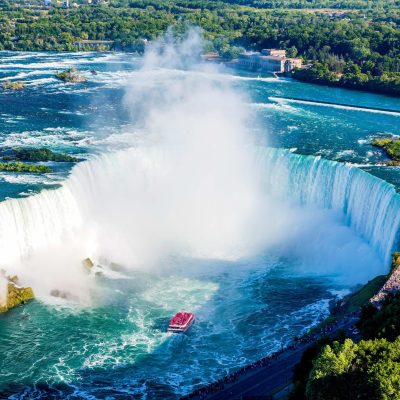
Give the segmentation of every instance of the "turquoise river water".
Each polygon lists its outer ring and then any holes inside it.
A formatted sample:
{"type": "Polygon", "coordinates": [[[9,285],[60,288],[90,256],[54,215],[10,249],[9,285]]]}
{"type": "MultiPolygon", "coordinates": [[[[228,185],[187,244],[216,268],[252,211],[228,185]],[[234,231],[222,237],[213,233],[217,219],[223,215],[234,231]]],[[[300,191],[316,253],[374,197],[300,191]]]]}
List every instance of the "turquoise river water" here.
{"type": "Polygon", "coordinates": [[[0,316],[0,399],[175,399],[236,369],[282,347],[327,316],[329,303],[388,269],[390,253],[398,245],[400,168],[384,166],[385,153],[369,144],[374,137],[400,135],[400,99],[378,95],[311,85],[285,79],[247,74],[222,68],[191,69],[165,65],[142,67],[142,59],[129,54],[63,53],[1,53],[0,58],[0,80],[23,80],[26,84],[24,92],[0,92],[0,146],[3,151],[16,146],[44,146],[80,157],[83,161],[75,166],[68,163],[51,164],[55,172],[43,175],[0,173],[0,266],[19,274],[23,282],[33,286],[38,299],[0,316]],[[165,332],[170,316],[182,309],[195,312],[198,320],[186,335],[172,335],[165,332]],[[53,76],[56,71],[74,66],[85,73],[89,81],[82,85],[63,84],[53,76]],[[88,276],[71,265],[90,255],[107,267],[104,276],[88,276]],[[51,288],[73,293],[68,300],[50,297],[51,288]],[[250,140],[257,143],[243,157],[239,147],[250,140]],[[195,147],[186,143],[185,132],[190,130],[195,147]],[[122,271],[112,271],[113,261],[123,265],[122,271]],[[163,172],[169,168],[176,179],[163,172]],[[250,133],[238,128],[243,125],[250,133]]]}

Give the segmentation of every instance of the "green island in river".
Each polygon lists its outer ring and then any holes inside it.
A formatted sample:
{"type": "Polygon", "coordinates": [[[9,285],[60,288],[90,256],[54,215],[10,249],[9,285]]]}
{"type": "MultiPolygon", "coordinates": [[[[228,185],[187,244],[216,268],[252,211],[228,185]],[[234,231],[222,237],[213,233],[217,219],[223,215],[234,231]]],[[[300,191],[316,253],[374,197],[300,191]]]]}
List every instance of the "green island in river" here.
{"type": "Polygon", "coordinates": [[[15,148],[7,151],[7,153],[0,158],[3,160],[0,164],[0,171],[8,172],[27,173],[47,173],[52,172],[52,168],[46,165],[40,164],[34,164],[37,162],[78,162],[80,160],[70,155],[56,152],[44,147],[42,148],[15,148]]]}
{"type": "Polygon", "coordinates": [[[14,162],[0,162],[0,171],[9,172],[33,173],[48,173],[53,171],[50,167],[43,165],[31,164],[25,163],[18,161],[14,162]]]}
{"type": "Polygon", "coordinates": [[[392,160],[387,163],[389,165],[396,166],[400,164],[400,139],[384,138],[380,138],[378,139],[374,139],[371,144],[376,147],[383,148],[388,156],[392,160]]]}

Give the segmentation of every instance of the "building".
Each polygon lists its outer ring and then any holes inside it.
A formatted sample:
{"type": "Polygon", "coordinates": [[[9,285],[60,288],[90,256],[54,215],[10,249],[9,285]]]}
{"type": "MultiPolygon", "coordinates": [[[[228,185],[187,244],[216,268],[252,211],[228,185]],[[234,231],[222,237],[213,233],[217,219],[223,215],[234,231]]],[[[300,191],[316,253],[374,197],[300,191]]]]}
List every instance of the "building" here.
{"type": "Polygon", "coordinates": [[[286,50],[274,49],[263,49],[261,52],[262,55],[268,56],[281,57],[285,58],[286,56],[286,50]]]}
{"type": "Polygon", "coordinates": [[[51,0],[44,0],[43,4],[44,4],[45,7],[50,7],[51,5],[51,0]]]}
{"type": "Polygon", "coordinates": [[[302,67],[302,59],[298,58],[286,58],[286,50],[270,49],[264,49],[260,52],[244,52],[239,55],[237,63],[239,67],[255,71],[274,72],[280,73],[293,71],[293,69],[302,67]]]}
{"type": "Polygon", "coordinates": [[[69,0],[63,0],[62,3],[63,8],[67,8],[65,9],[69,8],[69,0]]]}
{"type": "Polygon", "coordinates": [[[74,42],[74,45],[77,46],[80,50],[88,48],[98,50],[109,50],[113,49],[114,45],[115,42],[110,40],[82,40],[78,42],[74,42]]]}
{"type": "Polygon", "coordinates": [[[284,67],[284,71],[286,72],[290,72],[294,70],[295,69],[304,67],[303,66],[303,60],[300,58],[286,58],[284,67]]]}

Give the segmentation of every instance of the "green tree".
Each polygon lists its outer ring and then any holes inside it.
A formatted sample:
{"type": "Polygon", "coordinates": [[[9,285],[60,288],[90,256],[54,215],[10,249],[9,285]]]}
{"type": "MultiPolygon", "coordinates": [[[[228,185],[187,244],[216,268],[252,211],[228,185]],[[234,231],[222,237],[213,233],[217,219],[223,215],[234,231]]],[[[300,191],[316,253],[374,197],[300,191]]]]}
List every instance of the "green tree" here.
{"type": "Polygon", "coordinates": [[[326,345],[314,361],[307,385],[306,393],[309,400],[332,400],[351,399],[374,400],[378,399],[387,400],[400,400],[400,337],[393,342],[389,342],[384,339],[363,340],[356,344],[350,339],[346,339],[343,344],[334,341],[333,346],[326,345]]]}

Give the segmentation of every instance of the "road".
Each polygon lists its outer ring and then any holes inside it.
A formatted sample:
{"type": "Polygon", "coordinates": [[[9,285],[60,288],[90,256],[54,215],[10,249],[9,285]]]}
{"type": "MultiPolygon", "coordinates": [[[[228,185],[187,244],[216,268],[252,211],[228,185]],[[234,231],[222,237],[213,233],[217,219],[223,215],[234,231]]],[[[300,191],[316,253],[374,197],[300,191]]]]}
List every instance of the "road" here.
{"type": "MultiPolygon", "coordinates": [[[[256,367],[242,372],[238,378],[234,381],[229,383],[225,383],[222,389],[213,393],[194,396],[190,399],[224,400],[249,399],[266,399],[270,398],[282,388],[290,383],[294,366],[299,362],[304,351],[308,347],[314,344],[324,334],[317,335],[313,341],[299,345],[293,349],[288,349],[282,353],[267,366],[256,367]]],[[[341,322],[330,331],[328,335],[332,337],[336,336],[340,330],[346,330],[346,336],[356,339],[351,329],[357,319],[353,317],[341,322]]]]}

